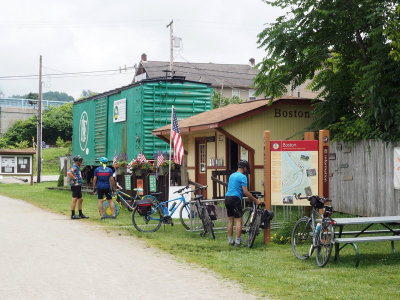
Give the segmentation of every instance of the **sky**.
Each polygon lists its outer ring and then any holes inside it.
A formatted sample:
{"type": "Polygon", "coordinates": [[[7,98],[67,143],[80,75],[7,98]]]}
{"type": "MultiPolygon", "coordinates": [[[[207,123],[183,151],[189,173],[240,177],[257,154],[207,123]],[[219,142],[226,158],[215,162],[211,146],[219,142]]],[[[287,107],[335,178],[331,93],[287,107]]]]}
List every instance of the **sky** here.
{"type": "Polygon", "coordinates": [[[5,96],[22,95],[39,90],[39,58],[42,54],[43,70],[43,92],[52,91],[64,92],[78,99],[84,89],[100,93],[129,84],[133,81],[134,66],[138,64],[142,53],[147,53],[147,60],[170,61],[170,31],[166,26],[172,19],[174,35],[182,39],[182,47],[174,49],[174,61],[205,63],[247,64],[251,56],[258,62],[266,55],[262,49],[258,49],[257,36],[267,24],[272,22],[283,13],[277,8],[272,8],[260,0],[204,0],[200,1],[160,0],[139,1],[135,0],[18,0],[8,1],[2,0],[0,5],[0,90],[5,96]],[[36,75],[30,79],[8,76],[36,75]],[[78,72],[92,72],[81,74],[53,75],[59,73],[76,73],[78,72]]]}

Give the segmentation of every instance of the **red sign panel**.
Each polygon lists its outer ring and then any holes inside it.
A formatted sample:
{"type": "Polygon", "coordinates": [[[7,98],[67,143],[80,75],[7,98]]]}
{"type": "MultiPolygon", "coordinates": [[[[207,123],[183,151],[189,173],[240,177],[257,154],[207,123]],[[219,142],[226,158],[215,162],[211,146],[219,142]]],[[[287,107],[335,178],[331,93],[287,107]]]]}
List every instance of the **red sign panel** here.
{"type": "Polygon", "coordinates": [[[287,141],[271,141],[271,151],[318,151],[318,141],[316,140],[306,140],[294,141],[291,140],[287,141]]]}

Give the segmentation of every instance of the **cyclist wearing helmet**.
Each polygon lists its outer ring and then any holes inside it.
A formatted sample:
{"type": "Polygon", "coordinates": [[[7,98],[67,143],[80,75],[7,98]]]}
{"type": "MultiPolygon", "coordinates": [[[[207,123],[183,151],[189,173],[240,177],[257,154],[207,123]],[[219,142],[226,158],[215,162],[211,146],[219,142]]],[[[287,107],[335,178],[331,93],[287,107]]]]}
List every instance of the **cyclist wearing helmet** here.
{"type": "Polygon", "coordinates": [[[68,177],[70,177],[70,184],[72,193],[71,214],[71,219],[82,219],[89,218],[82,213],[82,201],[83,203],[81,187],[82,185],[82,176],[80,170],[81,164],[82,166],[83,158],[79,155],[75,155],[77,156],[73,157],[74,164],[71,168],[67,173],[68,177]],[[78,203],[79,216],[75,216],[75,209],[76,205],[77,201],[78,203]]]}
{"type": "Polygon", "coordinates": [[[101,157],[99,160],[101,165],[95,169],[94,173],[93,186],[93,194],[96,194],[96,189],[97,187],[98,203],[98,208],[102,221],[105,217],[103,211],[103,199],[105,195],[111,209],[112,214],[112,218],[115,219],[115,208],[114,203],[112,200],[112,194],[111,190],[110,181],[111,181],[112,186],[115,190],[115,181],[113,177],[113,172],[111,168],[107,167],[108,159],[105,157],[101,157]]]}
{"type": "Polygon", "coordinates": [[[259,205],[262,203],[249,192],[247,188],[248,181],[246,176],[250,171],[250,166],[248,162],[244,160],[240,160],[238,163],[238,171],[230,175],[228,183],[228,188],[227,192],[225,196],[225,203],[227,211],[228,219],[228,237],[229,245],[241,246],[242,217],[242,204],[241,202],[243,195],[247,196],[249,199],[259,205]],[[236,221],[236,238],[237,239],[233,240],[233,229],[234,221],[236,221]]]}

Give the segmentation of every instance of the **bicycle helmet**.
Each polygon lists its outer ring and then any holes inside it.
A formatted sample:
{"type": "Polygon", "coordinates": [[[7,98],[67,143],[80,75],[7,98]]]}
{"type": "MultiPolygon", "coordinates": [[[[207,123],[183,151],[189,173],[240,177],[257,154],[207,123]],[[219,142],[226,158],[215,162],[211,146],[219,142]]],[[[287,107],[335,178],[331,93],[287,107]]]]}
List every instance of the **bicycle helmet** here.
{"type": "Polygon", "coordinates": [[[99,159],[100,163],[105,164],[109,161],[108,160],[106,157],[102,157],[99,159]]]}
{"type": "Polygon", "coordinates": [[[81,163],[83,160],[83,158],[79,155],[77,155],[73,157],[73,161],[76,162],[80,161],[81,163]]]}
{"type": "Polygon", "coordinates": [[[238,168],[240,168],[244,169],[245,166],[247,168],[247,172],[250,173],[250,167],[249,163],[245,160],[240,160],[238,163],[238,168]]]}

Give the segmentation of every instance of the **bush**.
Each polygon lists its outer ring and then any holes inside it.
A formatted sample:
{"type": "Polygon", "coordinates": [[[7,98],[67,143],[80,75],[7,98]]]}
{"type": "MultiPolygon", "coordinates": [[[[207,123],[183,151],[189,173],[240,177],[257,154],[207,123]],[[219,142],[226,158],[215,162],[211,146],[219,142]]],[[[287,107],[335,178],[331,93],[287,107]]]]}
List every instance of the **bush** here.
{"type": "Polygon", "coordinates": [[[62,170],[60,172],[57,184],[58,187],[63,187],[64,185],[64,168],[62,168],[62,170]]]}

